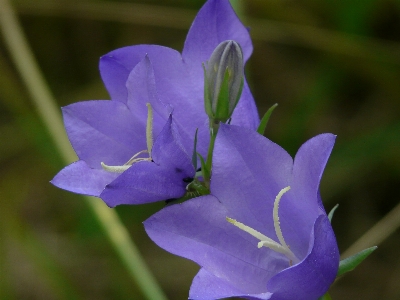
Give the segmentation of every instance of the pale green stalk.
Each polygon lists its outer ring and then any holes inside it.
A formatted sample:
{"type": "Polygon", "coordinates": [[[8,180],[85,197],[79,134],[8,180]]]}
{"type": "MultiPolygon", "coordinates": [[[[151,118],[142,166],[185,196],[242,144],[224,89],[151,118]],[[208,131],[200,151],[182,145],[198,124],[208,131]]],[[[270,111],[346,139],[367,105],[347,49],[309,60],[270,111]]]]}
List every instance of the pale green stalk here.
{"type": "MultiPolygon", "coordinates": [[[[49,89],[23,33],[22,28],[8,0],[0,0],[0,24],[5,43],[26,87],[29,92],[41,118],[54,142],[55,145],[65,162],[69,163],[76,160],[76,156],[66,136],[60,114],[60,110],[49,89]]],[[[89,205],[97,217],[112,244],[131,275],[147,298],[153,300],[164,300],[166,298],[150,272],[126,229],[122,224],[115,210],[109,209],[102,201],[89,197],[85,197],[89,205]]]]}
{"type": "Polygon", "coordinates": [[[400,203],[394,208],[385,216],[370,229],[354,243],[344,252],[342,253],[342,257],[345,258],[350,256],[360,251],[373,246],[377,246],[387,238],[393,233],[400,227],[400,203]]]}

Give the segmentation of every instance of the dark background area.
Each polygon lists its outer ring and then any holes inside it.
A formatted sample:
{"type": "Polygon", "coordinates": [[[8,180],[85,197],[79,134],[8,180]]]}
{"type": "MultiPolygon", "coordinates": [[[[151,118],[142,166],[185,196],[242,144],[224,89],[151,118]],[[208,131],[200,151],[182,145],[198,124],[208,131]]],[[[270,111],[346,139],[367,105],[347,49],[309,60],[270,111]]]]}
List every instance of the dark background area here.
{"type": "MultiPolygon", "coordinates": [[[[293,155],[301,144],[313,136],[325,132],[337,134],[337,141],[322,180],[321,193],[327,212],[339,202],[333,223],[340,249],[344,251],[359,237],[396,206],[399,200],[400,154],[400,2],[393,0],[299,1],[281,0],[245,0],[234,2],[243,22],[251,28],[254,52],[245,69],[261,116],[274,102],[279,104],[267,127],[266,136],[281,145],[293,155]]],[[[35,109],[4,44],[0,38],[0,299],[144,299],[112,248],[87,205],[80,196],[56,188],[48,182],[64,165],[35,109]]],[[[158,44],[181,50],[191,22],[204,1],[167,0],[135,1],[105,1],[18,0],[13,3],[38,62],[60,107],[82,100],[109,99],[98,72],[98,58],[116,48],[137,44],[158,44]]],[[[400,283],[399,231],[395,231],[362,265],[335,284],[331,290],[332,299],[400,299],[400,283]]],[[[194,263],[174,256],[160,249],[147,238],[141,223],[164,204],[138,206],[123,206],[116,209],[158,280],[170,299],[187,299],[190,283],[198,268],[194,263]]]]}

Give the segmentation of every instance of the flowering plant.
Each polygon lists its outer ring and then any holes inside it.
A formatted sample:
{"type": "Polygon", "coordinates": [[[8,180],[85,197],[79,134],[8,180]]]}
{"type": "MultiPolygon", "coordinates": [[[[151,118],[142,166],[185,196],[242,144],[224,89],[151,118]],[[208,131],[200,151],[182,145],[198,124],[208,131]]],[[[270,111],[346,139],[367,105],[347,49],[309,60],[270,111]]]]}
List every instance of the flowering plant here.
{"type": "MultiPolygon", "coordinates": [[[[195,175],[192,157],[195,133],[198,128],[197,146],[196,151],[205,157],[209,141],[208,118],[204,110],[204,76],[202,64],[207,61],[218,44],[226,40],[234,40],[240,45],[244,63],[251,56],[252,46],[248,31],[239,20],[227,0],[211,0],[205,4],[196,17],[188,34],[182,54],[172,49],[155,45],[143,45],[121,48],[104,55],[100,61],[100,73],[111,97],[111,101],[88,101],[76,103],[63,108],[64,123],[69,138],[80,160],[61,170],[52,181],[54,185],[73,192],[100,197],[111,207],[121,204],[137,204],[182,197],[186,192],[186,186],[195,175]]],[[[257,128],[259,120],[253,98],[244,78],[241,96],[234,113],[231,110],[231,123],[253,129],[257,128]]]]}
{"type": "Polygon", "coordinates": [[[215,299],[236,296],[252,299],[290,300],[295,299],[311,300],[323,297],[337,276],[351,270],[376,248],[371,248],[339,263],[339,251],[330,221],[333,213],[326,215],[319,193],[319,185],[324,168],[334,144],[335,136],[331,134],[318,135],[301,146],[294,160],[281,147],[260,135],[264,130],[274,106],[265,114],[260,123],[255,105],[244,75],[244,65],[253,50],[248,31],[240,22],[227,0],[208,0],[199,12],[188,34],[182,54],[172,49],[154,45],[141,45],[116,49],[100,59],[100,73],[112,99],[80,102],[63,108],[65,128],[79,160],[60,171],[52,181],[54,185],[73,192],[101,197],[110,208],[122,204],[137,204],[165,200],[188,200],[182,203],[173,203],[144,222],[146,232],[155,243],[170,252],[197,262],[201,267],[191,286],[190,297],[194,299],[215,299]]]}

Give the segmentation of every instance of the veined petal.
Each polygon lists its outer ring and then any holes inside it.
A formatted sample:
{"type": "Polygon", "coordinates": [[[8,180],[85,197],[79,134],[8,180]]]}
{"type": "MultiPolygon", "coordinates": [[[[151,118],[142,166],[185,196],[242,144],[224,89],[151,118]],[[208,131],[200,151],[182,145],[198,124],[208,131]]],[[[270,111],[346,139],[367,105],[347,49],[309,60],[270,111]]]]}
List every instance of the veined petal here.
{"type": "Polygon", "coordinates": [[[303,204],[310,203],[310,205],[315,206],[321,178],[335,142],[336,136],[327,132],[326,134],[321,134],[309,140],[301,146],[296,155],[294,161],[293,172],[293,176],[295,179],[292,184],[293,188],[296,189],[296,196],[301,198],[303,204]]]}
{"type": "Polygon", "coordinates": [[[272,299],[277,300],[308,300],[317,299],[326,293],[330,286],[336,278],[339,262],[339,253],[335,236],[328,218],[324,215],[320,215],[316,220],[311,235],[309,253],[305,259],[298,264],[279,273],[268,282],[268,290],[274,294],[272,299]]]}
{"type": "Polygon", "coordinates": [[[106,186],[105,190],[99,195],[108,206],[112,207],[123,204],[138,204],[149,203],[174,198],[178,198],[184,196],[186,184],[182,181],[180,174],[179,174],[174,170],[158,166],[152,162],[143,161],[135,164],[123,173],[115,180],[106,186]]]}
{"type": "Polygon", "coordinates": [[[211,300],[232,297],[244,297],[247,299],[257,299],[266,300],[271,299],[272,293],[264,293],[255,295],[251,295],[243,291],[239,290],[235,287],[230,285],[225,281],[213,275],[203,268],[202,267],[193,280],[189,293],[189,299],[211,300]]]}
{"type": "Polygon", "coordinates": [[[94,196],[98,197],[101,193],[106,185],[114,180],[119,174],[111,173],[105,171],[100,169],[93,169],[88,166],[84,161],[81,160],[71,164],[63,169],[55,176],[51,182],[54,185],[58,187],[75,193],[87,195],[94,196]]]}
{"type": "Polygon", "coordinates": [[[195,173],[191,158],[183,146],[181,140],[179,133],[173,121],[172,115],[170,115],[162,131],[157,138],[154,144],[152,153],[152,157],[155,164],[168,168],[173,169],[178,173],[182,173],[183,178],[189,177],[193,177],[195,173]]]}
{"type": "Polygon", "coordinates": [[[277,241],[273,223],[273,207],[275,198],[282,188],[290,185],[292,166],[292,158],[284,149],[254,131],[236,126],[221,124],[214,150],[213,165],[213,175],[211,183],[211,191],[226,207],[230,213],[229,217],[243,223],[277,241]]]}
{"type": "Polygon", "coordinates": [[[260,249],[256,248],[258,241],[226,221],[226,217],[229,213],[223,205],[214,196],[204,196],[189,200],[183,203],[167,207],[157,213],[144,222],[145,229],[150,238],[161,247],[174,254],[193,260],[215,276],[226,282],[227,285],[233,286],[236,290],[245,291],[249,294],[258,294],[267,292],[266,285],[269,278],[290,265],[284,256],[264,247],[260,249]]]}
{"type": "Polygon", "coordinates": [[[208,60],[217,45],[226,40],[233,40],[240,44],[243,52],[245,62],[251,55],[253,49],[249,33],[237,16],[228,0],[210,0],[205,3],[198,13],[190,29],[186,39],[184,49],[182,55],[184,60],[191,68],[192,75],[196,71],[196,78],[202,77],[202,68],[192,67],[199,65],[208,60]]]}
{"type": "Polygon", "coordinates": [[[283,200],[280,207],[281,225],[283,231],[286,239],[292,250],[299,258],[304,258],[308,250],[308,243],[306,242],[313,227],[316,218],[321,214],[325,214],[321,201],[318,194],[321,177],[335,141],[335,136],[332,134],[321,134],[305,142],[299,149],[295,157],[294,161],[291,187],[291,191],[288,192],[286,200],[283,200]]]}
{"type": "Polygon", "coordinates": [[[251,129],[255,131],[258,128],[260,121],[257,108],[253,97],[248,86],[246,79],[245,78],[242,94],[240,99],[234,111],[232,116],[232,120],[230,124],[239,126],[251,129]]]}
{"type": "MultiPolygon", "coordinates": [[[[181,60],[181,54],[177,51],[166,47],[155,45],[135,45],[116,49],[101,57],[99,66],[102,79],[112,99],[126,103],[128,94],[126,87],[126,83],[130,73],[135,66],[147,55],[156,59],[158,56],[157,67],[160,77],[166,77],[164,71],[168,73],[177,68],[171,68],[173,63],[181,60]]],[[[173,77],[171,73],[169,76],[173,77]]],[[[175,75],[180,73],[174,73],[175,75]]]]}
{"type": "Polygon", "coordinates": [[[156,137],[160,132],[165,124],[172,110],[172,109],[159,100],[158,93],[156,86],[153,68],[148,56],[146,55],[133,69],[129,75],[126,85],[128,92],[128,100],[127,104],[135,119],[142,123],[146,123],[147,117],[147,103],[150,103],[152,108],[154,117],[153,122],[153,133],[156,137]]]}
{"type": "Polygon", "coordinates": [[[125,104],[113,101],[104,100],[102,101],[85,101],[72,104],[63,108],[63,115],[65,127],[70,141],[75,151],[80,159],[85,161],[92,168],[102,169],[100,163],[103,162],[109,165],[122,165],[135,153],[146,148],[145,140],[145,124],[136,122],[128,108],[125,104]]]}

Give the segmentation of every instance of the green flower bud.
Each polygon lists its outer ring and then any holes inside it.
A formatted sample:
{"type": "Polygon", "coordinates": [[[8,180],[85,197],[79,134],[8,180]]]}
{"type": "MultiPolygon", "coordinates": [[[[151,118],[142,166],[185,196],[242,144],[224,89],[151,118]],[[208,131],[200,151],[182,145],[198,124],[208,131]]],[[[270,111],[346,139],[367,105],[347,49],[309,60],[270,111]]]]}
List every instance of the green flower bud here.
{"type": "Polygon", "coordinates": [[[240,45],[230,39],[219,44],[214,51],[205,67],[203,63],[205,77],[204,80],[205,102],[205,110],[210,119],[213,123],[226,122],[232,115],[241,95],[244,81],[244,71],[243,54],[240,45]]]}

